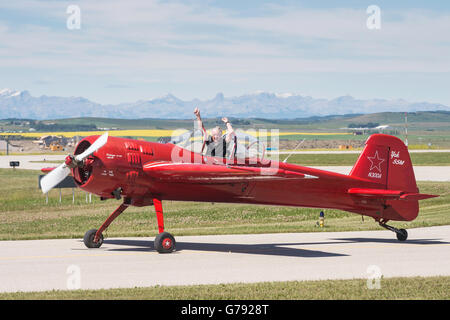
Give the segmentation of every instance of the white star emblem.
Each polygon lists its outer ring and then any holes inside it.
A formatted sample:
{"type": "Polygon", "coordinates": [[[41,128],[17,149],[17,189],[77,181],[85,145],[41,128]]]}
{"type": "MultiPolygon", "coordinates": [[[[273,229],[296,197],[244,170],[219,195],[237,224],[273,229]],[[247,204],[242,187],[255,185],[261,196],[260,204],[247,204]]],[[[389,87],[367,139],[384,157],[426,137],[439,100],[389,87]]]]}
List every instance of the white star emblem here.
{"type": "Polygon", "coordinates": [[[370,162],[371,162],[371,166],[369,170],[371,170],[374,168],[376,168],[380,173],[381,171],[381,164],[386,160],[384,159],[379,158],[378,153],[378,151],[376,151],[373,157],[367,157],[370,162]]]}

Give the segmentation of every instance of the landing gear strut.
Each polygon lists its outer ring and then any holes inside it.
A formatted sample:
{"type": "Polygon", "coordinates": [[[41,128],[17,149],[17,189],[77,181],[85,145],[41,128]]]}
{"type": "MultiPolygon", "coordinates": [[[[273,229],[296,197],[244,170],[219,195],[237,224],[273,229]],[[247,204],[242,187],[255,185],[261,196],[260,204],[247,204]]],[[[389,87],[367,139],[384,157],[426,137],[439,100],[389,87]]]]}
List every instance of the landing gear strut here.
{"type": "MultiPolygon", "coordinates": [[[[160,199],[154,198],[153,203],[155,208],[158,224],[158,229],[159,233],[156,237],[154,241],[154,246],[156,250],[160,253],[170,253],[174,251],[176,246],[176,242],[174,237],[169,233],[164,231],[164,223],[163,216],[162,203],[160,199]]],[[[103,243],[103,232],[113,221],[116,218],[130,205],[131,200],[126,198],[124,202],[111,214],[99,229],[92,229],[86,232],[83,240],[86,247],[91,248],[100,248],[103,243]]]]}
{"type": "Polygon", "coordinates": [[[98,230],[94,229],[87,231],[85,235],[83,240],[86,247],[91,248],[99,248],[103,243],[103,232],[113,221],[118,216],[128,207],[128,204],[124,203],[122,203],[108,218],[98,230]]]}
{"type": "Polygon", "coordinates": [[[174,251],[176,246],[176,242],[174,237],[169,233],[164,231],[164,223],[163,216],[162,203],[160,199],[154,198],[153,201],[156,213],[158,225],[158,229],[159,233],[156,237],[154,241],[154,246],[156,250],[160,253],[170,253],[174,251]]]}
{"type": "Polygon", "coordinates": [[[404,241],[407,239],[408,235],[407,230],[403,229],[398,229],[394,227],[390,226],[385,223],[388,221],[380,220],[379,223],[379,225],[386,229],[396,233],[397,239],[400,241],[404,241]]]}

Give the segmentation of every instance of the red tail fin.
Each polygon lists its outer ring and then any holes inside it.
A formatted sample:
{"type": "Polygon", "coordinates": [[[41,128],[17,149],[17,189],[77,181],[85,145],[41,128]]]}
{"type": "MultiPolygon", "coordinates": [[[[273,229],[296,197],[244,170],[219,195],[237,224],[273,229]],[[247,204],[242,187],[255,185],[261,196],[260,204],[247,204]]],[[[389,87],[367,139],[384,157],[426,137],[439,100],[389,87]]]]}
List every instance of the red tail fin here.
{"type": "Polygon", "coordinates": [[[407,192],[418,192],[414,172],[408,150],[402,141],[396,137],[383,134],[374,134],[367,139],[366,145],[355,165],[350,173],[351,176],[355,176],[373,181],[382,185],[384,188],[392,190],[401,190],[407,192]]]}
{"type": "MultiPolygon", "coordinates": [[[[404,143],[396,137],[383,134],[374,134],[367,139],[366,145],[350,174],[352,176],[366,179],[379,184],[378,189],[397,190],[406,193],[418,193],[419,191],[416,184],[414,172],[408,150],[404,143]]],[[[383,213],[382,217],[391,220],[412,220],[416,218],[418,213],[418,203],[417,199],[412,199],[408,201],[404,199],[402,200],[385,200],[386,208],[383,213]]]]}

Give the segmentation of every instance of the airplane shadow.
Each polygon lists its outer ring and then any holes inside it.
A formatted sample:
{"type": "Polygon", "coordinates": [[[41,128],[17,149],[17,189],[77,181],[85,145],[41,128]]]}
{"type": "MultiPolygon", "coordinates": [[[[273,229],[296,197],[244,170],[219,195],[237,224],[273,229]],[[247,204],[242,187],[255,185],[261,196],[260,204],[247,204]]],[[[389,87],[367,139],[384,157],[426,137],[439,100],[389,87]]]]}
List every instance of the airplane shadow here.
{"type": "Polygon", "coordinates": [[[449,242],[445,242],[438,239],[413,239],[409,240],[409,239],[403,242],[401,242],[394,238],[392,239],[369,238],[335,238],[330,240],[340,241],[344,241],[347,243],[351,242],[356,243],[391,243],[395,244],[414,245],[431,245],[450,244],[449,242]]]}
{"type": "MultiPolygon", "coordinates": [[[[303,244],[305,243],[288,243],[266,244],[228,244],[184,242],[176,242],[176,252],[182,252],[183,250],[202,251],[232,253],[256,254],[263,255],[311,258],[349,256],[344,254],[313,250],[284,247],[287,246],[309,245],[314,243],[303,244]]],[[[110,240],[105,239],[103,244],[108,244],[126,246],[130,246],[130,248],[125,248],[109,249],[109,251],[147,251],[154,250],[154,241],[137,240],[115,239],[110,240]]]]}
{"type": "MultiPolygon", "coordinates": [[[[336,253],[317,250],[307,250],[308,246],[333,245],[357,243],[380,243],[410,245],[429,245],[450,244],[449,242],[445,242],[438,239],[413,239],[400,242],[396,239],[364,238],[333,238],[329,241],[315,242],[293,243],[289,242],[283,243],[259,244],[203,243],[189,242],[177,242],[176,252],[181,252],[184,250],[235,253],[281,256],[311,258],[330,257],[349,256],[349,254],[336,253]],[[294,248],[288,246],[301,246],[305,248],[294,248]]],[[[145,252],[155,250],[153,240],[104,239],[104,243],[114,245],[126,246],[130,248],[112,248],[108,251],[137,251],[145,252]]]]}

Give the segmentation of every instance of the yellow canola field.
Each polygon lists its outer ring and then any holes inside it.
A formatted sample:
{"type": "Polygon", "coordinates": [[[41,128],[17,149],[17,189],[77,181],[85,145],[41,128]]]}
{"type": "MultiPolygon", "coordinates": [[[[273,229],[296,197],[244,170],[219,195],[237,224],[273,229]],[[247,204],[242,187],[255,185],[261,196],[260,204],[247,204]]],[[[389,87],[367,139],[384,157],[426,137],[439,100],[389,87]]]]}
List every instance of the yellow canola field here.
{"type": "Polygon", "coordinates": [[[256,137],[267,135],[265,136],[283,136],[296,135],[317,136],[338,135],[347,135],[350,133],[346,133],[338,132],[340,133],[330,132],[279,132],[268,130],[266,132],[262,131],[255,131],[249,130],[251,131],[245,131],[246,133],[256,137]]]}

